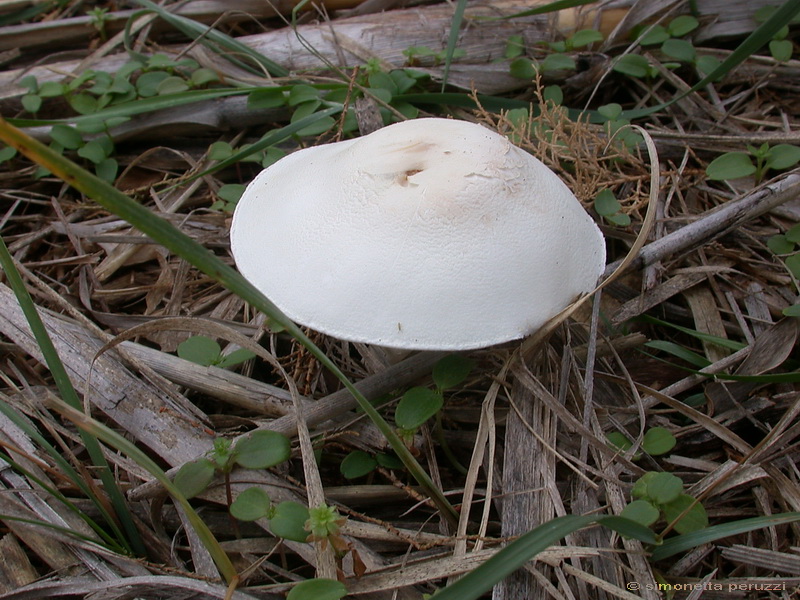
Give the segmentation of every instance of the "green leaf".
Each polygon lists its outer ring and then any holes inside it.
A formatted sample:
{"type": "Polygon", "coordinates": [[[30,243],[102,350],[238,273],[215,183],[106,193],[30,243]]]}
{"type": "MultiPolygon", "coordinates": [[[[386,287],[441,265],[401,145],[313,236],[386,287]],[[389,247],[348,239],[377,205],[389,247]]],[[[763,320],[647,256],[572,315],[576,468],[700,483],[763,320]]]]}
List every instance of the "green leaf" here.
{"type": "Polygon", "coordinates": [[[215,473],[215,466],[210,460],[203,458],[183,464],[175,476],[174,484],[186,498],[192,498],[204,492],[210,484],[214,477],[215,473]]]}
{"type": "Polygon", "coordinates": [[[74,94],[69,98],[69,102],[72,108],[81,115],[91,115],[98,111],[98,101],[96,97],[86,93],[74,94]]]}
{"type": "Polygon", "coordinates": [[[577,67],[575,61],[571,56],[564,54],[556,53],[546,56],[541,65],[543,71],[568,70],[573,70],[577,67]]]}
{"type": "Polygon", "coordinates": [[[648,527],[657,521],[660,515],[660,511],[649,502],[645,500],[634,500],[623,509],[620,516],[630,519],[644,526],[648,527]]]}
{"type": "Polygon", "coordinates": [[[634,484],[631,490],[631,497],[642,499],[648,498],[647,488],[649,481],[658,473],[653,471],[648,471],[643,474],[634,484]]]}
{"type": "Polygon", "coordinates": [[[782,314],[788,317],[800,317],[800,304],[795,304],[790,306],[783,309],[782,314]]]}
{"type": "Polygon", "coordinates": [[[12,159],[16,156],[17,152],[16,148],[11,147],[7,146],[0,149],[0,164],[12,159]]]}
{"type": "Polygon", "coordinates": [[[252,91],[248,94],[248,99],[247,104],[249,109],[267,109],[280,107],[285,105],[288,100],[280,88],[267,88],[259,88],[252,91]]]}
{"type": "Polygon", "coordinates": [[[299,542],[306,542],[310,533],[305,529],[305,524],[310,518],[308,509],[304,506],[296,502],[290,501],[286,501],[276,505],[273,515],[270,519],[270,531],[277,537],[299,542]]]}
{"type": "Polygon", "coordinates": [[[604,38],[602,33],[593,29],[584,29],[576,32],[569,37],[573,48],[580,48],[591,44],[597,42],[603,41],[604,38]]]}
{"type": "Polygon", "coordinates": [[[266,430],[256,430],[238,441],[235,447],[236,463],[243,467],[253,469],[265,469],[276,465],[289,459],[291,455],[291,448],[289,440],[285,435],[274,431],[266,430]]]}
{"type": "Polygon", "coordinates": [[[793,52],[793,45],[791,41],[784,39],[779,40],[772,40],[769,44],[770,53],[775,60],[779,62],[786,62],[791,59],[793,52]]]}
{"type": "Polygon", "coordinates": [[[402,469],[404,464],[400,461],[398,457],[392,454],[378,453],[375,457],[378,464],[379,465],[384,468],[394,470],[402,469]]]}
{"type": "Polygon", "coordinates": [[[39,95],[44,98],[55,97],[59,97],[64,95],[66,89],[65,85],[55,81],[47,81],[42,83],[39,89],[39,95]]]}
{"type": "Polygon", "coordinates": [[[244,521],[254,521],[261,518],[267,517],[271,510],[271,503],[269,495],[264,489],[257,487],[250,487],[239,494],[230,506],[230,513],[237,519],[244,521]]]}
{"type": "Polygon", "coordinates": [[[607,215],[602,218],[606,219],[610,223],[617,226],[622,227],[628,227],[631,223],[631,219],[629,215],[622,212],[611,215],[607,215]]]}
{"type": "Polygon", "coordinates": [[[670,35],[667,30],[667,29],[660,25],[656,25],[651,28],[646,27],[642,29],[648,32],[644,36],[639,39],[639,44],[643,46],[648,46],[660,44],[669,39],[670,35]]]}
{"type": "Polygon", "coordinates": [[[456,386],[463,382],[474,368],[474,362],[465,356],[458,354],[451,354],[439,360],[434,366],[432,372],[433,381],[440,390],[448,389],[456,386]]]}
{"type": "Polygon", "coordinates": [[[405,430],[414,430],[419,427],[440,410],[443,404],[443,398],[439,393],[424,387],[413,387],[403,395],[395,410],[395,422],[398,427],[405,430]]]}
{"type": "Polygon", "coordinates": [[[143,74],[136,80],[136,88],[138,95],[144,98],[155,96],[158,94],[158,88],[161,82],[171,76],[165,71],[152,71],[143,74]]]}
{"type": "Polygon", "coordinates": [[[706,168],[706,174],[710,180],[726,180],[735,179],[751,175],[756,172],[756,167],[748,154],[740,152],[730,152],[721,155],[712,161],[706,168]]]}
{"type": "Polygon", "coordinates": [[[330,579],[318,578],[304,581],[292,588],[287,596],[287,600],[338,600],[347,594],[347,590],[343,583],[330,579]]]}
{"type": "Polygon", "coordinates": [[[552,102],[557,105],[561,105],[563,103],[564,95],[562,90],[560,86],[556,85],[550,85],[543,88],[542,96],[544,100],[552,102]]]}
{"type": "Polygon", "coordinates": [[[320,96],[320,91],[312,86],[304,84],[299,84],[292,87],[288,97],[288,106],[295,106],[314,100],[319,100],[320,96]]]}
{"type": "Polygon", "coordinates": [[[102,144],[96,140],[92,140],[84,145],[84,146],[78,149],[77,154],[83,158],[85,158],[96,164],[102,162],[106,157],[106,152],[102,144]]]}
{"type": "Polygon", "coordinates": [[[31,75],[27,75],[19,80],[19,85],[29,91],[29,93],[34,94],[38,92],[39,88],[37,80],[35,76],[31,75]]]}
{"type": "Polygon", "coordinates": [[[637,54],[627,54],[622,56],[614,63],[613,70],[622,74],[637,78],[643,78],[647,76],[649,72],[649,64],[646,58],[637,54]]]}
{"type": "Polygon", "coordinates": [[[228,202],[237,203],[246,189],[246,186],[242,184],[226,184],[221,186],[217,193],[218,197],[228,202]]]}
{"type": "Polygon", "coordinates": [[[194,363],[204,366],[209,366],[216,363],[219,360],[221,352],[221,347],[216,341],[206,336],[192,336],[180,344],[177,349],[177,353],[179,357],[194,363]]]}
{"type": "Polygon", "coordinates": [[[64,148],[72,150],[76,149],[83,145],[83,140],[81,135],[74,127],[63,124],[57,124],[52,127],[50,133],[50,137],[64,148]]]}
{"type": "Polygon", "coordinates": [[[180,93],[190,89],[188,83],[183,78],[176,76],[170,76],[160,81],[156,89],[158,95],[167,95],[180,93]]]}
{"type": "Polygon", "coordinates": [[[620,432],[614,432],[608,433],[607,438],[608,442],[615,448],[621,451],[626,451],[632,447],[632,443],[625,435],[620,432]]]}
{"type": "Polygon", "coordinates": [[[787,169],[796,165],[800,160],[800,147],[787,144],[778,144],[770,149],[768,153],[767,167],[772,169],[779,170],[787,169]]]}
{"type": "Polygon", "coordinates": [[[535,79],[537,73],[537,69],[533,61],[527,58],[521,57],[512,61],[509,67],[509,71],[512,77],[525,80],[535,79]]]}
{"type": "Polygon", "coordinates": [[[786,232],[785,237],[787,241],[795,244],[800,243],[800,224],[798,224],[793,226],[786,232]]]}
{"type": "Polygon", "coordinates": [[[613,121],[617,119],[621,115],[622,111],[622,106],[617,103],[610,103],[605,105],[598,107],[597,112],[604,117],[609,120],[613,121]]]}
{"type": "Polygon", "coordinates": [[[23,108],[28,112],[32,114],[38,112],[42,104],[42,97],[36,94],[30,93],[22,96],[21,101],[23,108]]]}
{"type": "Polygon", "coordinates": [[[595,209],[599,215],[606,217],[615,214],[620,210],[621,206],[611,190],[605,189],[598,193],[595,199],[594,204],[595,209]]]}
{"type": "Polygon", "coordinates": [[[219,80],[218,75],[213,70],[206,68],[200,68],[192,72],[190,79],[193,86],[202,86],[219,80]]]}
{"type": "Polygon", "coordinates": [[[508,59],[513,59],[523,55],[525,50],[524,43],[524,39],[522,35],[513,35],[508,38],[504,54],[504,57],[508,59]]]}
{"type": "MultiPolygon", "coordinates": [[[[704,77],[713,72],[720,66],[721,62],[717,57],[710,55],[701,55],[696,58],[695,65],[700,74],[704,77]]],[[[718,76],[712,80],[717,81],[721,80],[722,76],[718,76]]]]}
{"type": "Polygon", "coordinates": [[[674,37],[681,37],[696,29],[700,25],[697,19],[689,15],[681,15],[672,20],[668,26],[668,33],[674,37]]]}
{"type": "Polygon", "coordinates": [[[670,451],[675,447],[677,441],[673,434],[668,430],[662,427],[654,427],[646,431],[642,441],[642,449],[652,456],[657,456],[665,454],[670,451]]]}
{"type": "Polygon", "coordinates": [[[678,518],[687,508],[689,511],[675,523],[674,530],[681,534],[688,534],[702,529],[708,526],[708,517],[705,508],[691,496],[684,494],[680,494],[679,496],[667,504],[663,506],[664,516],[667,521],[671,522],[678,518]]]}
{"type": "Polygon", "coordinates": [[[375,458],[365,452],[360,450],[356,450],[348,454],[342,461],[340,465],[340,471],[343,476],[348,479],[355,479],[366,475],[374,470],[377,466],[377,462],[375,458]]]}
{"type": "Polygon", "coordinates": [[[112,158],[106,158],[95,165],[95,174],[101,179],[109,183],[113,183],[116,178],[118,170],[118,162],[112,158]]]}
{"type": "Polygon", "coordinates": [[[681,479],[669,473],[661,472],[655,472],[654,475],[647,480],[647,497],[654,503],[658,505],[664,505],[673,502],[679,497],[683,490],[683,483],[681,479]]]}
{"type": "Polygon", "coordinates": [[[787,257],[785,260],[785,264],[792,274],[796,279],[800,279],[800,253],[787,257]]]}
{"type": "Polygon", "coordinates": [[[208,157],[213,160],[223,160],[229,158],[233,153],[233,147],[227,142],[219,141],[213,143],[209,148],[208,157]]]}
{"type": "Polygon", "coordinates": [[[696,51],[693,45],[689,41],[678,39],[670,39],[663,42],[661,49],[666,55],[678,60],[685,62],[693,62],[696,56],[696,51]]]}

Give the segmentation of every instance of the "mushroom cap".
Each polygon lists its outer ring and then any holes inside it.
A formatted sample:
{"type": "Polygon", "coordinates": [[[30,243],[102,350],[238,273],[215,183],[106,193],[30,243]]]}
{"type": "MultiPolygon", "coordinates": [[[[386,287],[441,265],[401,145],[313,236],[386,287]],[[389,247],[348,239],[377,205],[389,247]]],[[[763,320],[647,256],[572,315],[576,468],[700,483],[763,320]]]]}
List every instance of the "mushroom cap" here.
{"type": "Polygon", "coordinates": [[[232,251],[240,272],[295,322],[341,339],[407,349],[464,350],[485,347],[524,337],[542,326],[579,296],[592,290],[606,263],[603,234],[564,183],[541,162],[500,135],[480,125],[456,120],[429,118],[395,123],[360,138],[298,150],[262,171],[246,189],[235,210],[231,233],[232,251]]]}

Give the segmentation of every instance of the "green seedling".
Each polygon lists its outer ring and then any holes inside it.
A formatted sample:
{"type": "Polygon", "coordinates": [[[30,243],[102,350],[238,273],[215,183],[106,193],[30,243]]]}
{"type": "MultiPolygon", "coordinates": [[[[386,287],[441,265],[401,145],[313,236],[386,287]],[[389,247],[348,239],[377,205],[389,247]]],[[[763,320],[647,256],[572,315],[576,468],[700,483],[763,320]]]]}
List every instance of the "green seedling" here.
{"type": "Polygon", "coordinates": [[[301,504],[291,501],[285,501],[278,504],[273,504],[268,494],[264,489],[257,487],[251,487],[240,493],[230,506],[230,514],[237,519],[248,522],[260,519],[267,519],[272,533],[277,537],[299,542],[308,542],[309,532],[305,526],[310,517],[309,510],[301,504]]]}
{"type": "MultiPolygon", "coordinates": [[[[641,449],[648,454],[652,456],[656,456],[663,455],[671,451],[675,446],[677,441],[673,434],[667,429],[660,427],[655,427],[647,430],[642,438],[641,449]]],[[[620,432],[613,432],[607,435],[608,443],[622,452],[629,450],[633,445],[631,440],[626,436],[620,432]]],[[[639,460],[642,455],[638,453],[633,456],[633,460],[639,460]]]]}
{"type": "Polygon", "coordinates": [[[216,475],[221,474],[225,476],[226,482],[231,471],[237,466],[250,469],[266,469],[289,459],[291,450],[288,438],[280,433],[266,430],[256,430],[239,440],[235,445],[227,438],[215,439],[213,448],[207,456],[184,464],[175,476],[174,483],[187,499],[194,497],[206,490],[216,475]]]}
{"type": "Polygon", "coordinates": [[[238,349],[226,355],[223,355],[219,344],[215,340],[205,336],[192,336],[180,344],[177,349],[177,353],[179,357],[204,366],[216,366],[222,368],[234,366],[255,357],[254,353],[245,349],[238,349]]]}
{"type": "MultiPolygon", "coordinates": [[[[771,237],[767,240],[767,244],[770,250],[780,257],[785,257],[784,262],[785,266],[796,282],[800,280],[800,253],[797,246],[800,245],[800,225],[795,225],[784,234],[778,234],[771,237]]],[[[787,316],[800,317],[800,303],[796,303],[783,310],[783,314],[787,316]]]]}
{"type": "MultiPolygon", "coordinates": [[[[788,38],[790,25],[800,23],[800,15],[795,15],[789,22],[773,35],[768,45],[772,58],[779,62],[786,62],[791,59],[793,52],[793,44],[788,38]]],[[[772,16],[777,8],[776,6],[763,6],[757,10],[753,18],[756,22],[760,24],[766,21],[772,16]]]]}
{"type": "Polygon", "coordinates": [[[757,183],[763,179],[767,171],[772,170],[778,171],[792,168],[800,162],[800,147],[788,144],[779,144],[772,147],[765,143],[757,148],[751,145],[747,146],[748,153],[740,152],[729,152],[721,155],[712,161],[706,168],[706,176],[712,180],[731,180],[749,176],[753,176],[757,183]]]}
{"type": "Polygon", "coordinates": [[[629,226],[631,222],[630,216],[621,211],[621,205],[613,193],[609,189],[604,189],[595,197],[594,206],[597,213],[611,224],[623,227],[629,226]]]}
{"type": "Polygon", "coordinates": [[[472,361],[460,355],[453,354],[445,357],[435,364],[432,375],[435,385],[434,389],[419,386],[409,389],[402,397],[395,410],[395,422],[401,436],[408,441],[412,439],[418,428],[432,417],[438,414],[444,403],[444,391],[457,385],[464,381],[474,366],[472,361]]]}
{"type": "Polygon", "coordinates": [[[107,40],[106,26],[108,19],[109,8],[96,7],[85,12],[90,18],[90,23],[98,32],[102,40],[107,40]]]}
{"type": "Polygon", "coordinates": [[[374,456],[360,450],[356,450],[349,453],[342,461],[340,465],[340,472],[346,479],[356,479],[365,476],[372,472],[378,467],[395,470],[403,468],[403,464],[396,456],[389,454],[379,453],[374,456]]]}
{"type": "Polygon", "coordinates": [[[682,492],[684,485],[680,478],[666,472],[646,472],[634,485],[631,493],[633,500],[622,511],[621,516],[649,527],[661,520],[672,526],[678,534],[686,534],[705,528],[708,524],[707,514],[703,506],[693,497],[682,492]]]}

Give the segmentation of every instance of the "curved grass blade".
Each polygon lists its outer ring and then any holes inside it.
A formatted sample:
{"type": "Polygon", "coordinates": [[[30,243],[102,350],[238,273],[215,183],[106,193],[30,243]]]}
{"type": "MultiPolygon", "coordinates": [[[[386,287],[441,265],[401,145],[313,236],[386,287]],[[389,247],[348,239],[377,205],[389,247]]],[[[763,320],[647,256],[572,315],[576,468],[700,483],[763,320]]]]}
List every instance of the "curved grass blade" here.
{"type": "MultiPolygon", "coordinates": [[[[45,327],[5,244],[4,240],[0,236],[0,264],[24,314],[63,400],[77,411],[82,410],[82,403],[75,390],[65,368],[45,327]]],[[[82,435],[82,441],[93,464],[98,469],[98,473],[116,514],[116,519],[106,511],[102,504],[87,487],[88,495],[100,509],[119,541],[141,556],[146,554],[145,546],[130,514],[124,496],[118,486],[100,445],[95,438],[88,435],[82,435]],[[125,533],[119,528],[120,523],[125,533]]],[[[81,478],[70,468],[77,478],[81,478]]]]}
{"type": "Polygon", "coordinates": [[[434,594],[430,600],[475,600],[490,590],[493,586],[532,559],[539,553],[568,535],[593,523],[599,523],[630,537],[634,537],[648,543],[656,543],[656,538],[651,530],[628,519],[612,516],[590,516],[566,515],[552,520],[537,527],[509,544],[480,566],[452,584],[434,594]]]}
{"type": "MultiPolygon", "coordinates": [[[[14,460],[10,455],[0,451],[0,458],[7,463],[18,473],[60,502],[69,510],[87,524],[105,543],[108,548],[118,553],[122,553],[128,550],[121,545],[97,523],[65,496],[56,488],[36,476],[14,460]]],[[[96,541],[85,538],[95,543],[96,541]]]]}
{"type": "Polygon", "coordinates": [[[167,221],[105,182],[58,153],[0,119],[0,140],[15,148],[22,154],[46,168],[67,183],[138,229],[146,235],[208,275],[280,325],[340,380],[356,400],[360,407],[379,429],[408,470],[452,525],[457,525],[458,514],[444,495],[436,486],[394,430],[328,356],[308,338],[306,334],[257,289],[237,272],[204,247],[167,221]]]}
{"type": "Polygon", "coordinates": [[[450,69],[462,24],[467,1],[465,0],[459,0],[456,6],[451,24],[445,56],[441,90],[444,92],[448,79],[450,69]]]}
{"type": "Polygon", "coordinates": [[[77,410],[62,402],[58,402],[53,407],[71,421],[83,432],[101,440],[128,456],[147,471],[162,484],[169,494],[180,504],[192,526],[211,556],[220,572],[229,584],[238,580],[238,574],[229,558],[206,524],[195,511],[187,499],[154,461],[131,442],[109,428],[93,419],[81,411],[77,410]]]}
{"type": "Polygon", "coordinates": [[[734,522],[711,526],[694,532],[667,539],[651,554],[654,561],[665,559],[683,551],[728,537],[768,527],[792,523],[800,521],[800,512],[792,512],[744,519],[734,522]]]}
{"type": "Polygon", "coordinates": [[[161,18],[192,39],[197,40],[207,45],[211,45],[211,49],[218,51],[220,55],[245,68],[259,75],[263,74],[255,70],[250,66],[237,60],[233,60],[233,56],[245,56],[249,57],[274,77],[285,77],[289,75],[289,71],[252,48],[233,38],[207,26],[182,16],[169,12],[162,7],[148,0],[133,0],[138,4],[155,13],[161,18]],[[220,52],[212,45],[217,45],[227,52],[220,52]]]}

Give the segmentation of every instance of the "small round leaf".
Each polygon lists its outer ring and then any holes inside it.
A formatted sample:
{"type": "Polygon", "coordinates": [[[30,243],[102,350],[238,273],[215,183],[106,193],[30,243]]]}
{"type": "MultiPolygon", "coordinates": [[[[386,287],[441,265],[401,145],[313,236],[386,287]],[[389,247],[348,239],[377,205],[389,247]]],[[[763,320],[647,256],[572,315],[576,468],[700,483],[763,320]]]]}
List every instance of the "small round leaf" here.
{"type": "Polygon", "coordinates": [[[395,411],[395,422],[398,427],[405,430],[414,430],[418,428],[441,409],[443,402],[441,394],[427,388],[421,387],[414,387],[407,391],[401,399],[395,411]]]}
{"type": "Polygon", "coordinates": [[[177,349],[177,353],[179,357],[194,363],[205,366],[209,366],[216,363],[220,359],[221,349],[218,343],[214,340],[206,336],[192,336],[180,344],[177,349]]]}
{"type": "Polygon", "coordinates": [[[710,180],[726,180],[735,179],[751,175],[756,172],[756,167],[748,154],[740,152],[732,152],[723,154],[712,161],[706,168],[706,174],[710,180]]]}
{"type": "Polygon", "coordinates": [[[673,449],[676,445],[677,441],[673,434],[667,429],[660,427],[655,427],[648,430],[645,434],[642,441],[642,446],[643,450],[652,456],[656,456],[665,454],[673,449]]]}
{"type": "Polygon", "coordinates": [[[305,542],[309,536],[309,532],[305,528],[305,524],[309,519],[309,512],[306,507],[296,502],[290,501],[285,501],[277,505],[271,518],[269,527],[274,536],[300,542],[305,542]]]}
{"type": "Polygon", "coordinates": [[[630,519],[647,527],[651,525],[657,521],[661,512],[649,502],[644,500],[634,500],[623,509],[620,516],[630,519]]]}
{"type": "Polygon", "coordinates": [[[789,240],[786,235],[779,234],[770,237],[767,241],[767,245],[772,252],[778,255],[788,254],[794,251],[795,247],[795,243],[789,240]]]}
{"type": "Polygon", "coordinates": [[[457,354],[450,354],[437,362],[434,366],[432,372],[432,377],[437,387],[442,390],[451,388],[462,383],[474,368],[474,362],[465,356],[457,354]]]}
{"type": "Polygon", "coordinates": [[[186,498],[191,498],[205,491],[213,479],[215,474],[215,468],[213,463],[206,458],[202,458],[183,465],[176,474],[173,482],[176,486],[186,498]]]}
{"type": "Polygon", "coordinates": [[[258,519],[266,517],[269,513],[271,508],[270,498],[267,492],[261,488],[255,487],[251,487],[239,494],[235,500],[231,503],[230,510],[231,515],[240,520],[245,521],[254,521],[258,519]]]}
{"type": "Polygon", "coordinates": [[[289,439],[284,435],[277,432],[266,430],[256,430],[240,440],[235,447],[236,463],[243,467],[253,469],[262,469],[274,466],[288,459],[291,455],[291,449],[289,439]]]}
{"type": "Polygon", "coordinates": [[[360,450],[356,450],[348,454],[342,461],[340,465],[340,471],[343,476],[348,479],[355,479],[366,475],[374,470],[377,465],[376,459],[365,452],[360,450]]]}
{"type": "Polygon", "coordinates": [[[347,594],[347,590],[343,583],[329,579],[319,578],[304,581],[292,588],[287,596],[287,600],[338,600],[342,598],[347,594]]]}
{"type": "Polygon", "coordinates": [[[787,144],[779,144],[769,149],[767,164],[768,167],[776,170],[781,170],[793,167],[800,161],[800,147],[787,144]]]}
{"type": "Polygon", "coordinates": [[[657,472],[651,477],[647,483],[647,497],[655,503],[660,505],[664,505],[673,501],[683,492],[683,483],[681,479],[671,474],[663,472],[657,472]]]}
{"type": "Polygon", "coordinates": [[[678,521],[676,522],[674,527],[677,532],[681,534],[685,534],[700,530],[708,526],[708,516],[704,507],[692,497],[686,494],[682,494],[667,505],[663,506],[664,516],[668,522],[672,522],[677,518],[688,508],[688,512],[678,521]]]}

